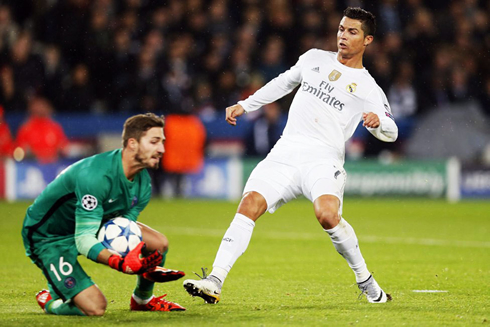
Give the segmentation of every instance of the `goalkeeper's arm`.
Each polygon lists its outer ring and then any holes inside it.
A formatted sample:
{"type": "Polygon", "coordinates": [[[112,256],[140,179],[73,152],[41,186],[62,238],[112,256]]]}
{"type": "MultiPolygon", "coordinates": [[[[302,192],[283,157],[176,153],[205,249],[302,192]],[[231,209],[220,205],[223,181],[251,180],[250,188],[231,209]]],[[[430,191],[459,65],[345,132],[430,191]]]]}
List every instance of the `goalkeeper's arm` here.
{"type": "Polygon", "coordinates": [[[79,228],[79,224],[76,225],[75,242],[79,253],[96,262],[108,265],[112,268],[125,273],[132,274],[138,274],[143,273],[147,270],[156,266],[162,261],[162,256],[159,252],[155,251],[144,257],[141,252],[145,247],[145,243],[141,242],[137,247],[128,253],[125,258],[112,253],[101,244],[95,236],[97,231],[98,225],[94,223],[89,224],[82,224],[83,228],[79,228]]]}

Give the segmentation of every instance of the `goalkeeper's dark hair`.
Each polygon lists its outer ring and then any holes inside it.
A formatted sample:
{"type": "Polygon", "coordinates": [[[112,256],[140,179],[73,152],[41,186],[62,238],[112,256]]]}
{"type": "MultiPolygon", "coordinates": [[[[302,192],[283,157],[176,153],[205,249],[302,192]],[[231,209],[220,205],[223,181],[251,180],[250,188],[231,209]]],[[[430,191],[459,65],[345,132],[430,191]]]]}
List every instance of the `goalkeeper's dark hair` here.
{"type": "Polygon", "coordinates": [[[150,129],[155,127],[159,127],[163,128],[165,123],[164,116],[158,116],[152,113],[147,113],[145,114],[140,114],[133,116],[129,118],[125,121],[123,130],[122,135],[123,147],[126,147],[130,138],[134,138],[139,142],[142,136],[150,129]]]}
{"type": "Polygon", "coordinates": [[[359,7],[348,7],[343,11],[343,16],[353,19],[361,21],[361,27],[363,31],[365,36],[371,35],[374,36],[376,29],[376,19],[374,15],[370,12],[363,9],[359,7]]]}

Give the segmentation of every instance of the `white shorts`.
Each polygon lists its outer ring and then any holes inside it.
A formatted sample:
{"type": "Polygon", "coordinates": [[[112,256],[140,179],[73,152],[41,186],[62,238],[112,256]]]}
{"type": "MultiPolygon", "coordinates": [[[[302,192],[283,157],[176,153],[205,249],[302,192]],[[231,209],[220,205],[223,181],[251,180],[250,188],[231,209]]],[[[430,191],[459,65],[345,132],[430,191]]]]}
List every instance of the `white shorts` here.
{"type": "Polygon", "coordinates": [[[339,214],[342,213],[343,196],[346,179],[346,172],[336,154],[329,154],[327,149],[295,144],[280,140],[268,156],[255,167],[246,183],[243,193],[254,191],[262,195],[267,203],[267,210],[272,213],[284,204],[302,195],[313,202],[321,195],[334,195],[340,200],[339,214]]]}

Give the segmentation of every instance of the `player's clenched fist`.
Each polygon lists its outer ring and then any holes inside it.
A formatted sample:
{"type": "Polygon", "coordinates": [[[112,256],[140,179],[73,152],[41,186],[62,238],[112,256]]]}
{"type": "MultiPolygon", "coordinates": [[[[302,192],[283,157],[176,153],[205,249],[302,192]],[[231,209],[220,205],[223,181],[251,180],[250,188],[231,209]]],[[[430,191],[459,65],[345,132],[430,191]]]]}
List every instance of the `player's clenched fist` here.
{"type": "Polygon", "coordinates": [[[147,246],[144,242],[141,242],[123,258],[120,256],[115,254],[110,257],[108,261],[108,265],[112,268],[127,274],[140,274],[146,272],[148,269],[153,268],[159,265],[163,259],[162,254],[155,250],[155,251],[144,258],[142,254],[142,250],[147,246]]]}
{"type": "Polygon", "coordinates": [[[238,117],[245,113],[245,111],[243,107],[239,104],[237,104],[226,108],[226,121],[231,125],[235,126],[236,124],[236,117],[238,117]]]}
{"type": "Polygon", "coordinates": [[[372,112],[368,112],[370,113],[363,113],[363,125],[364,127],[375,128],[379,127],[380,123],[378,115],[372,112]]]}

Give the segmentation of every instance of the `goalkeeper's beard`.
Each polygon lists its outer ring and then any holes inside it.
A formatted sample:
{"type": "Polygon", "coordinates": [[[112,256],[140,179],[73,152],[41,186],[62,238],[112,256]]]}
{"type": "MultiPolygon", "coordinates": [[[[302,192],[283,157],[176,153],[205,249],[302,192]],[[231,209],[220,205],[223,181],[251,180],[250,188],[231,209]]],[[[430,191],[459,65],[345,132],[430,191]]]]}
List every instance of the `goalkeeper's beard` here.
{"type": "Polygon", "coordinates": [[[153,156],[151,156],[148,160],[148,162],[144,162],[146,161],[138,154],[140,153],[136,153],[134,158],[135,160],[136,161],[146,168],[158,169],[159,167],[161,157],[156,158],[158,159],[155,165],[152,166],[149,162],[149,160],[153,159],[153,156]]]}

